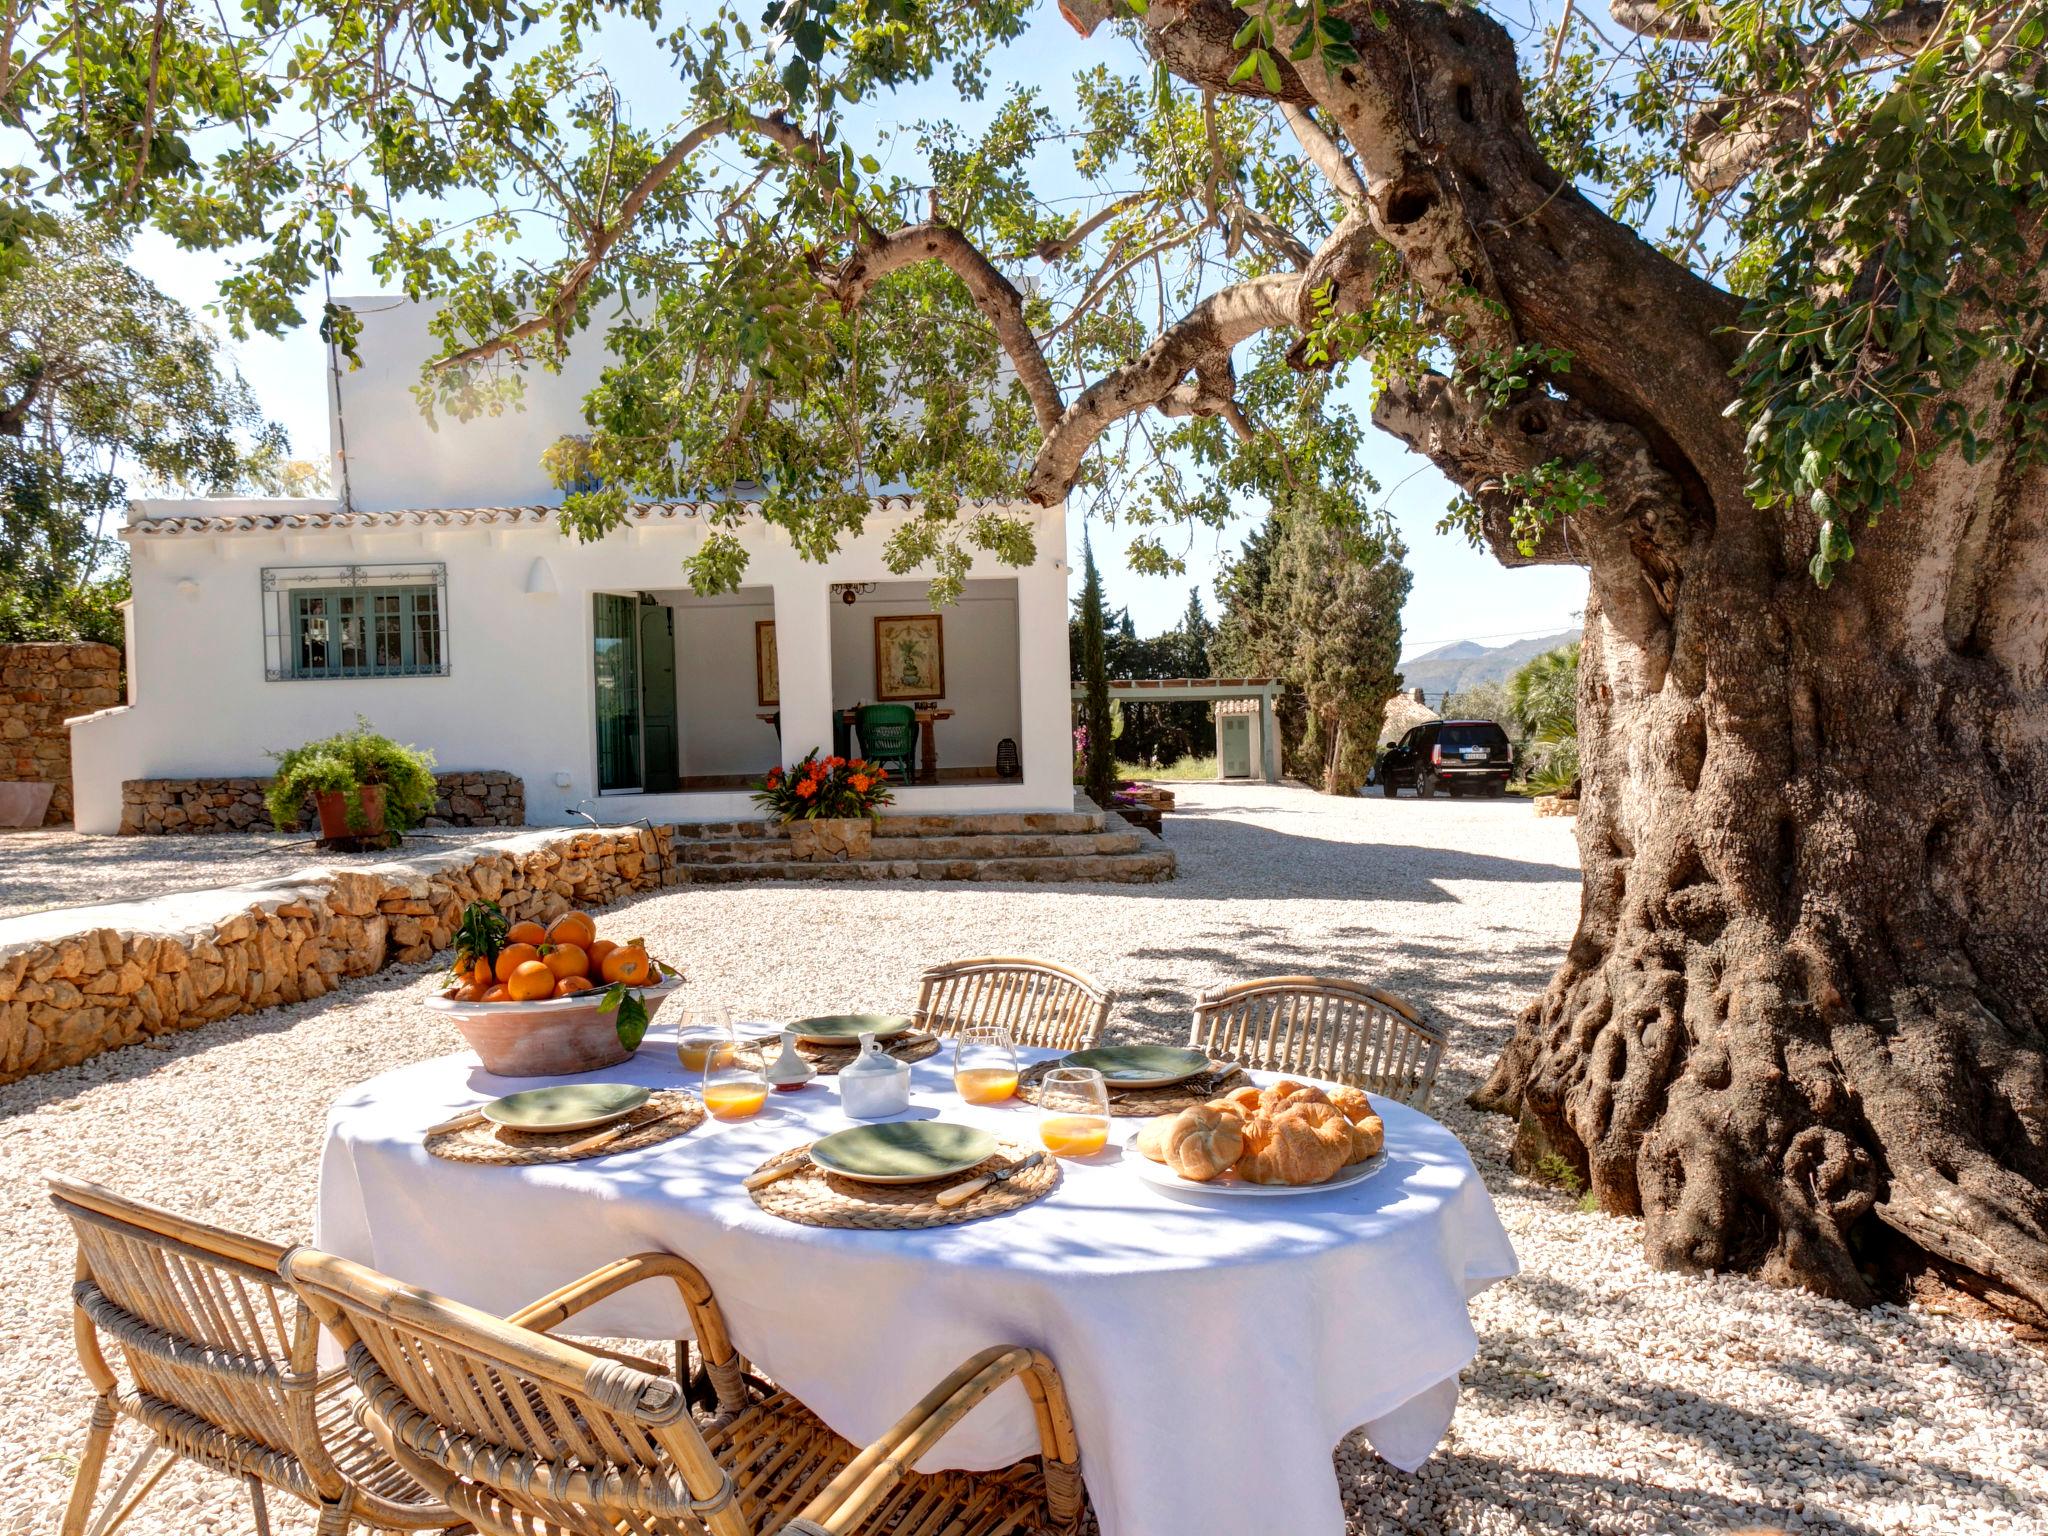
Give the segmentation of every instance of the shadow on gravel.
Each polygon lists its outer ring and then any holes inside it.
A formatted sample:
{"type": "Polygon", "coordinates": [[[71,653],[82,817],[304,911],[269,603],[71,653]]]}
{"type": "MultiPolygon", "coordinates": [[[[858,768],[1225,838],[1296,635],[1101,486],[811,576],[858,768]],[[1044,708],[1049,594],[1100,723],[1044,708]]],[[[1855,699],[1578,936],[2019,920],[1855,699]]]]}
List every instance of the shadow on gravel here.
{"type": "Polygon", "coordinates": [[[1129,892],[1138,899],[1219,900],[1353,899],[1423,903],[1465,900],[1444,890],[1438,882],[1579,883],[1580,871],[1573,866],[1422,846],[1327,839],[1218,817],[1165,840],[1183,862],[1183,878],[1155,886],[1133,886],[1129,892]],[[1236,868],[1244,870],[1244,880],[1231,878],[1236,868]]]}
{"type": "Polygon", "coordinates": [[[1512,1514],[1513,1530],[1687,1532],[1799,1529],[1825,1531],[1840,1536],[1875,1536],[1875,1529],[1808,1500],[1802,1515],[1792,1515],[1789,1504],[1746,1501],[1696,1487],[1663,1485],[1631,1477],[1562,1472],[1495,1457],[1439,1450],[1420,1474],[1406,1474],[1379,1460],[1367,1445],[1360,1448],[1369,1470],[1362,1476],[1339,1475],[1348,1508],[1367,1520],[1364,1529],[1393,1533],[1446,1531],[1442,1503],[1445,1484],[1459,1490],[1458,1496],[1512,1514]]]}

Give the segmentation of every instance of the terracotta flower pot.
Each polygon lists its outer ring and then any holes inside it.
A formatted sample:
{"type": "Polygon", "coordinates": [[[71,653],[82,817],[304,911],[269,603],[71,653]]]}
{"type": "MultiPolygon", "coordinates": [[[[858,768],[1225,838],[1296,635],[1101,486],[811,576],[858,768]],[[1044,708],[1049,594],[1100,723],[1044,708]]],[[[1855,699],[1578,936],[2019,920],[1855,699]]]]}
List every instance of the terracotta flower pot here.
{"type": "Polygon", "coordinates": [[[810,862],[834,862],[867,859],[871,853],[873,823],[865,818],[819,818],[789,822],[788,827],[792,858],[810,862]]]}
{"type": "MultiPolygon", "coordinates": [[[[462,1003],[441,996],[428,1000],[428,1009],[449,1016],[488,1073],[504,1077],[576,1075],[616,1065],[633,1055],[617,1038],[615,1015],[598,1008],[604,992],[596,989],[572,997],[536,1002],[462,1003]]],[[[652,1020],[664,1000],[682,985],[681,977],[670,977],[655,985],[636,989],[652,1020]]]]}
{"type": "Polygon", "coordinates": [[[384,809],[384,788],[380,785],[364,785],[351,794],[338,791],[318,792],[315,797],[322,841],[381,837],[385,832],[384,809]],[[363,824],[360,828],[350,824],[349,806],[352,798],[361,805],[363,824]]]}

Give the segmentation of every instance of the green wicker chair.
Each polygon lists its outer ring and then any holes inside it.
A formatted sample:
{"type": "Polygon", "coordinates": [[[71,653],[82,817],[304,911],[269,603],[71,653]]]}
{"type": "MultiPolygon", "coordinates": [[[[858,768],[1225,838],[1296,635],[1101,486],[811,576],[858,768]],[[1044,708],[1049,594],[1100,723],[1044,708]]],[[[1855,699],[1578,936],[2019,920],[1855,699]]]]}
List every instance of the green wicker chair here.
{"type": "Polygon", "coordinates": [[[863,705],[856,710],[855,729],[861,757],[880,764],[896,773],[898,783],[908,783],[913,779],[916,730],[915,710],[910,706],[897,704],[863,705]]]}

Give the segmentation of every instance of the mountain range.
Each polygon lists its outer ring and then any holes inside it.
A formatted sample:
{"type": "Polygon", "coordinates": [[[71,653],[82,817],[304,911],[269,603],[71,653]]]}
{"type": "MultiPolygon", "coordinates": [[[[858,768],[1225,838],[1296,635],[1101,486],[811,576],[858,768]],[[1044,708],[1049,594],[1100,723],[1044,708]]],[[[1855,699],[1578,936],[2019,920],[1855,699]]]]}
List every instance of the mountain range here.
{"type": "Polygon", "coordinates": [[[1434,705],[1442,694],[1483,683],[1505,681],[1521,664],[1537,656],[1580,639],[1583,630],[1574,628],[1551,635],[1513,641],[1493,648],[1468,640],[1455,641],[1399,663],[1405,689],[1423,688],[1434,705]]]}

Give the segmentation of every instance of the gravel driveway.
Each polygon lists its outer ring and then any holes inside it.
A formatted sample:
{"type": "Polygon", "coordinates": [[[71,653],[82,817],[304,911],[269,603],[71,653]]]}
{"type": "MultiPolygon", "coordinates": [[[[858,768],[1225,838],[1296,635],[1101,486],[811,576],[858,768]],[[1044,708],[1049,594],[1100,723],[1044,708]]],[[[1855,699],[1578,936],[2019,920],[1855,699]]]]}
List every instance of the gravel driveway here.
{"type": "MultiPolygon", "coordinates": [[[[1746,1281],[1663,1275],[1644,1266],[1635,1223],[1582,1214],[1567,1195],[1514,1176],[1504,1162],[1511,1127],[1461,1105],[1528,998],[1541,988],[1572,927],[1578,896],[1571,823],[1536,819],[1522,802],[1328,800],[1300,790],[1180,785],[1184,812],[1168,822],[1182,878],[1156,887],[786,885],[685,888],[600,916],[606,932],[639,932],[692,969],[692,993],[766,1015],[910,1005],[918,968],[939,958],[1033,952],[1091,969],[1121,993],[1112,1030],[1164,1039],[1182,1035],[1192,994],[1222,979],[1305,969],[1360,976],[1413,998],[1451,1023],[1452,1047],[1434,1106],[1472,1147],[1522,1257],[1524,1276],[1480,1295],[1472,1310],[1481,1341],[1450,1437],[1420,1473],[1405,1476],[1346,1444],[1336,1458],[1356,1532],[1719,1533],[1753,1525],[1852,1533],[2048,1533],[2048,1370],[2000,1326],[1914,1309],[1857,1310],[1746,1281]]],[[[429,983],[419,972],[389,971],[310,1004],[225,1021],[193,1034],[0,1089],[0,1187],[7,1269],[0,1310],[0,1533],[53,1531],[88,1409],[64,1315],[71,1255],[37,1183],[43,1168],[81,1173],[215,1220],[288,1238],[308,1230],[325,1105],[344,1084],[457,1046],[455,1035],[416,1008],[429,983]]],[[[223,1481],[180,1470],[127,1528],[139,1535],[248,1532],[247,1508],[223,1481]]],[[[312,1529],[281,1497],[271,1505],[280,1531],[312,1529]]]]}

